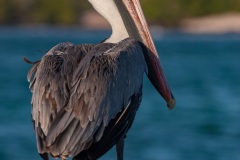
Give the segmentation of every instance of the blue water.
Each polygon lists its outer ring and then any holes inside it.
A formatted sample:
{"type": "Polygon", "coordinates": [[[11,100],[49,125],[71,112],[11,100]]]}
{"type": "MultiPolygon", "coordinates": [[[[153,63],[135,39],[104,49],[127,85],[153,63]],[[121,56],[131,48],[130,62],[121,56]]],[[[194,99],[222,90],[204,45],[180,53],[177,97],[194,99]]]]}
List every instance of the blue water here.
{"type": "MultiPolygon", "coordinates": [[[[143,100],[134,123],[127,137],[125,145],[125,156],[126,160],[236,160],[240,159],[240,34],[212,35],[193,35],[173,32],[162,34],[154,34],[155,43],[161,59],[168,81],[177,100],[177,105],[175,109],[171,111],[168,110],[164,101],[154,89],[146,77],[144,81],[143,96],[143,100]]],[[[76,43],[97,43],[111,34],[107,31],[96,31],[82,30],[74,28],[13,28],[0,28],[0,131],[0,160],[39,160],[31,120],[31,108],[30,103],[31,95],[28,89],[28,84],[26,80],[26,75],[30,66],[22,61],[21,57],[25,56],[34,61],[39,59],[49,49],[58,43],[65,41],[70,41],[76,43]]],[[[105,160],[116,159],[115,151],[114,149],[100,159],[105,160]]]]}

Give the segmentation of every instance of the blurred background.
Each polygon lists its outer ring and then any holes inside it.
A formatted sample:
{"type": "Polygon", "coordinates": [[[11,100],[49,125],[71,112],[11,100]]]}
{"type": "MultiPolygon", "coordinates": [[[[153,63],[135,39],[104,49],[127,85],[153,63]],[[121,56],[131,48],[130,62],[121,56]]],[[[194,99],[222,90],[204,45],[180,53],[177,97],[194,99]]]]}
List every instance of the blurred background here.
{"type": "MultiPolygon", "coordinates": [[[[81,25],[85,26],[93,23],[100,24],[96,22],[102,21],[97,18],[96,12],[92,12],[92,8],[87,0],[54,0],[50,1],[44,0],[0,0],[0,24],[5,25],[51,25],[72,26],[81,25]]],[[[174,28],[179,27],[190,27],[194,24],[199,27],[199,25],[196,25],[196,20],[207,20],[203,18],[214,16],[213,18],[215,18],[214,22],[219,24],[221,20],[234,21],[239,24],[240,0],[230,0],[226,1],[222,0],[210,0],[206,2],[205,0],[197,0],[193,1],[189,0],[141,0],[145,14],[150,24],[160,25],[166,27],[170,27],[174,28]]],[[[101,24],[97,27],[103,27],[104,24],[101,24]]],[[[234,25],[232,23],[232,30],[234,25]]],[[[217,26],[221,28],[223,26],[217,26]]],[[[225,23],[223,21],[222,25],[225,23]]],[[[95,27],[97,26],[93,25],[95,27]]]]}
{"type": "MultiPolygon", "coordinates": [[[[142,5],[154,39],[164,70],[177,102],[177,107],[173,111],[168,110],[165,103],[152,86],[147,77],[144,78],[143,99],[134,123],[126,138],[125,155],[126,160],[219,160],[240,159],[240,98],[239,94],[240,86],[240,0],[193,0],[141,0],[142,5]]],[[[87,43],[97,43],[111,35],[110,27],[103,18],[98,15],[86,0],[0,0],[0,89],[0,160],[39,160],[31,120],[31,96],[26,78],[27,72],[31,66],[22,61],[22,55],[33,61],[39,60],[50,48],[59,43],[69,41],[76,44],[87,43]]],[[[105,155],[102,160],[116,159],[115,148],[105,155]]]]}

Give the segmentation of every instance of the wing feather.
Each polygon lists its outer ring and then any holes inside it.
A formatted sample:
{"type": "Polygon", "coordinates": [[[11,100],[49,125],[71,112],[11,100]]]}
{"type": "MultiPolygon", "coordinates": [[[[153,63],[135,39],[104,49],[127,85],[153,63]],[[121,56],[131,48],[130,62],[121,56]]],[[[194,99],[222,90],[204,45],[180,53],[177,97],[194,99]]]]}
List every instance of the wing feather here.
{"type": "Polygon", "coordinates": [[[39,153],[50,153],[54,156],[72,156],[90,147],[92,143],[101,139],[105,129],[111,120],[116,117],[118,113],[125,109],[128,105],[131,96],[137,93],[141,87],[143,75],[145,68],[145,63],[143,54],[140,45],[134,39],[126,39],[117,44],[80,45],[76,45],[69,43],[63,43],[54,47],[43,57],[41,61],[35,64],[29,72],[28,77],[33,94],[32,99],[32,116],[38,143],[38,147],[39,153]],[[30,79],[34,73],[34,78],[30,79]]]}

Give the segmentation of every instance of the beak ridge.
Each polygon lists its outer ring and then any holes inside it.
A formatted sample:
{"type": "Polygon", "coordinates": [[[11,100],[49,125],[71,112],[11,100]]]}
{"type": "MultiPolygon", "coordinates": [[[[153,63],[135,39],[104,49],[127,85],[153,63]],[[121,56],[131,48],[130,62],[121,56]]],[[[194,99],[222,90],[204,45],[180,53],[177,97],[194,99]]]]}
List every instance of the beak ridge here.
{"type": "MultiPolygon", "coordinates": [[[[176,103],[176,101],[174,97],[171,92],[170,88],[167,83],[163,70],[161,66],[157,51],[154,44],[144,15],[139,0],[122,0],[123,5],[124,5],[128,12],[132,21],[132,22],[129,28],[128,26],[129,20],[127,21],[125,25],[128,30],[130,37],[134,38],[139,41],[142,47],[147,65],[148,69],[148,77],[149,79],[156,89],[161,95],[165,100],[169,109],[173,109],[176,103]],[[134,30],[132,24],[134,24],[134,30]]],[[[124,17],[123,20],[125,19],[124,17]]]]}

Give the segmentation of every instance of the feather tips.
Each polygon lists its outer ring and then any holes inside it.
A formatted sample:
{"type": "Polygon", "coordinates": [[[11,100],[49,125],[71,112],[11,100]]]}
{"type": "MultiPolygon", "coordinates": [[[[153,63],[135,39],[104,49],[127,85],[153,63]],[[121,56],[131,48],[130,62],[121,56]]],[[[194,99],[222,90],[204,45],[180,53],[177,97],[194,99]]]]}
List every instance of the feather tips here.
{"type": "Polygon", "coordinates": [[[38,149],[40,153],[50,153],[54,156],[60,156],[65,157],[75,155],[81,151],[89,148],[92,143],[100,140],[106,127],[111,119],[115,118],[128,104],[130,97],[138,92],[142,84],[142,79],[145,68],[145,63],[143,54],[140,46],[134,39],[127,39],[117,44],[80,45],[74,45],[70,43],[63,43],[54,47],[43,57],[41,61],[33,65],[28,74],[28,79],[30,81],[30,87],[33,93],[32,100],[32,116],[36,132],[38,144],[38,149]],[[37,131],[39,127],[41,133],[37,131]]]}

